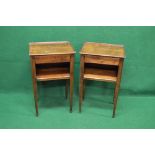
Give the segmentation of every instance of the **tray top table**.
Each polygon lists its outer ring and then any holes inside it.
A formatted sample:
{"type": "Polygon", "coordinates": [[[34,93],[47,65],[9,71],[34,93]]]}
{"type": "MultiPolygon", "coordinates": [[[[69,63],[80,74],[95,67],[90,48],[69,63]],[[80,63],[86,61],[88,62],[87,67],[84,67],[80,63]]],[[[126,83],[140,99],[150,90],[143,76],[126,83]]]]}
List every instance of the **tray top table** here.
{"type": "Polygon", "coordinates": [[[72,111],[72,107],[73,89],[73,84],[74,64],[74,56],[75,52],[70,42],[64,41],[62,42],[35,42],[29,43],[29,54],[31,59],[32,69],[32,73],[33,87],[35,103],[36,110],[36,114],[38,117],[38,104],[37,85],[37,81],[41,81],[58,80],[66,80],[66,96],[67,98],[68,90],[68,81],[70,81],[70,112],[72,111]]]}
{"type": "Polygon", "coordinates": [[[86,42],[83,46],[80,52],[80,93],[79,91],[80,96],[79,107],[79,111],[81,112],[82,101],[84,98],[84,86],[85,80],[94,80],[98,81],[111,82],[115,83],[114,101],[113,116],[114,118],[116,109],[118,95],[120,84],[122,72],[123,64],[125,56],[125,51],[123,46],[121,45],[117,45],[104,43],[86,42]]]}

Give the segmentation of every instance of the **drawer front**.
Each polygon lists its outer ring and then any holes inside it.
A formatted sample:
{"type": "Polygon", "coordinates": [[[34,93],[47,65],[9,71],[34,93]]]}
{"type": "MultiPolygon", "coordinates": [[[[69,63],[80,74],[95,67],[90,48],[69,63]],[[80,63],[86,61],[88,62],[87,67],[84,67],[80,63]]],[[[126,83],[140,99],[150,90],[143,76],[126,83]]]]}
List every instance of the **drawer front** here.
{"type": "Polygon", "coordinates": [[[48,55],[44,56],[35,56],[35,63],[37,64],[52,63],[60,63],[63,62],[61,63],[65,62],[69,62],[70,60],[70,55],[48,55]]]}
{"type": "Polygon", "coordinates": [[[87,63],[93,63],[98,64],[111,65],[118,66],[119,64],[119,58],[106,57],[100,56],[95,56],[85,55],[84,62],[87,63]]]}

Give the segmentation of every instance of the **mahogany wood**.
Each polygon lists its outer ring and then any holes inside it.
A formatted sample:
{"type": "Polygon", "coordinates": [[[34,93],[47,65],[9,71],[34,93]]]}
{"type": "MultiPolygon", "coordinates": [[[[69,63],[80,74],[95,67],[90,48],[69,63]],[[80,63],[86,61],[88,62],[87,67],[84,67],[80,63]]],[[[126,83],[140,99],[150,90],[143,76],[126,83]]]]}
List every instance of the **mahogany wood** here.
{"type": "Polygon", "coordinates": [[[56,63],[69,62],[70,60],[70,55],[63,54],[61,55],[54,55],[51,57],[48,55],[44,56],[46,55],[40,56],[36,56],[35,59],[35,63],[38,64],[52,63],[56,63]]]}
{"type": "Polygon", "coordinates": [[[103,81],[110,82],[116,82],[117,78],[117,73],[115,71],[111,70],[98,69],[94,68],[85,68],[84,79],[91,80],[103,81]]]}
{"type": "Polygon", "coordinates": [[[71,55],[70,64],[70,112],[72,112],[72,108],[73,96],[73,89],[74,75],[74,55],[71,55]]]}
{"type": "Polygon", "coordinates": [[[122,72],[123,64],[125,56],[125,54],[124,47],[121,45],[117,45],[102,43],[86,42],[83,46],[80,52],[81,56],[80,61],[80,75],[79,94],[79,112],[81,112],[82,105],[82,101],[84,97],[84,81],[87,80],[93,80],[100,81],[111,82],[115,83],[115,88],[113,102],[114,104],[113,109],[113,113],[112,117],[115,117],[117,102],[120,85],[122,72]]]}
{"type": "Polygon", "coordinates": [[[41,81],[58,80],[65,80],[66,82],[65,95],[67,99],[68,93],[68,79],[70,82],[70,112],[72,112],[73,93],[73,89],[74,69],[74,52],[73,48],[69,42],[35,42],[29,44],[29,50],[30,48],[29,54],[31,59],[32,69],[32,74],[33,88],[35,104],[36,112],[37,117],[38,115],[38,102],[37,85],[37,81],[41,81]]]}
{"type": "Polygon", "coordinates": [[[86,56],[84,61],[86,62],[84,63],[89,63],[100,64],[111,65],[118,66],[119,62],[119,58],[107,57],[102,57],[96,56],[92,55],[94,56],[90,55],[88,55],[86,56]]]}
{"type": "Polygon", "coordinates": [[[82,54],[80,57],[80,76],[79,89],[79,112],[81,112],[82,101],[83,97],[83,94],[84,90],[83,92],[84,88],[83,86],[84,82],[84,57],[82,54]]]}

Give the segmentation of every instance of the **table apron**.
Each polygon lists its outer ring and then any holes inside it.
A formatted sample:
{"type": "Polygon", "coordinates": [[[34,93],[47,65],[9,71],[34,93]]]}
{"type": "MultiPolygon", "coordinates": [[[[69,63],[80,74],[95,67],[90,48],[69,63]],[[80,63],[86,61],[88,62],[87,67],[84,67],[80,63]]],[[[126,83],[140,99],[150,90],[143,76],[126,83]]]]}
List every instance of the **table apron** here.
{"type": "Polygon", "coordinates": [[[70,55],[47,55],[45,56],[36,56],[34,57],[36,65],[37,64],[52,63],[57,63],[70,62],[70,55]]]}
{"type": "Polygon", "coordinates": [[[87,63],[93,63],[98,64],[111,65],[118,66],[119,65],[120,59],[119,58],[109,57],[101,56],[97,56],[85,55],[84,62],[87,63]]]}

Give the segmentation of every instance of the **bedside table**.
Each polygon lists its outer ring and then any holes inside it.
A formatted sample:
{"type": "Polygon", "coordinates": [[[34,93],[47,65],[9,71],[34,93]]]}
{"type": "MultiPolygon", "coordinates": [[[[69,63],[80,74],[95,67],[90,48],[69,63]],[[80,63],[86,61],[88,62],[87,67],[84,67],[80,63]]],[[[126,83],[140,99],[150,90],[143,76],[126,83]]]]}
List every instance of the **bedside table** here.
{"type": "Polygon", "coordinates": [[[80,96],[79,101],[79,111],[81,112],[82,101],[84,97],[84,81],[87,80],[94,80],[98,81],[111,82],[115,83],[114,99],[113,100],[114,105],[113,110],[113,115],[111,116],[115,117],[115,113],[116,109],[118,95],[120,84],[122,71],[125,54],[124,49],[122,45],[117,45],[102,43],[86,42],[83,46],[80,52],[80,86],[79,92],[80,96]]]}
{"type": "Polygon", "coordinates": [[[37,85],[37,81],[41,81],[60,80],[66,80],[66,96],[67,98],[68,86],[68,80],[70,83],[70,112],[72,112],[73,89],[74,67],[74,55],[75,53],[73,48],[69,42],[33,42],[29,44],[29,53],[31,61],[32,67],[32,73],[33,87],[35,104],[36,112],[37,117],[38,115],[38,102],[37,85]]]}

